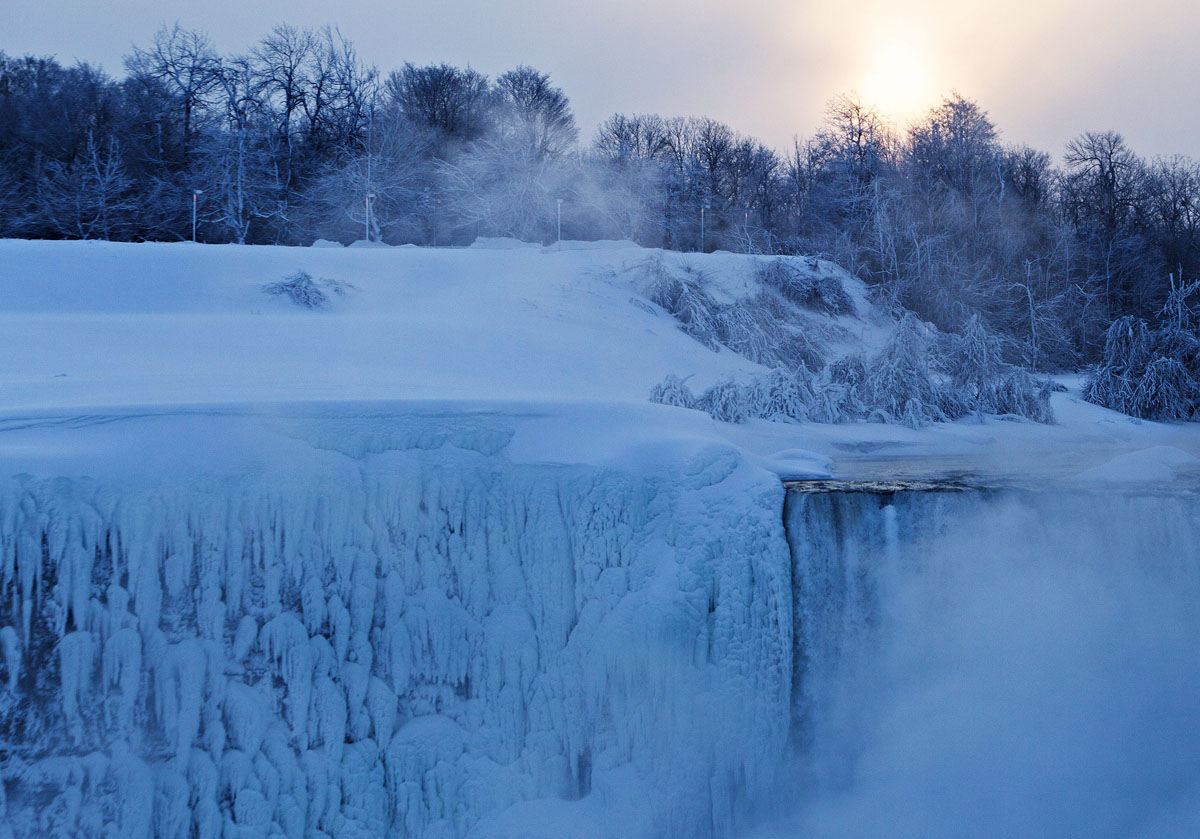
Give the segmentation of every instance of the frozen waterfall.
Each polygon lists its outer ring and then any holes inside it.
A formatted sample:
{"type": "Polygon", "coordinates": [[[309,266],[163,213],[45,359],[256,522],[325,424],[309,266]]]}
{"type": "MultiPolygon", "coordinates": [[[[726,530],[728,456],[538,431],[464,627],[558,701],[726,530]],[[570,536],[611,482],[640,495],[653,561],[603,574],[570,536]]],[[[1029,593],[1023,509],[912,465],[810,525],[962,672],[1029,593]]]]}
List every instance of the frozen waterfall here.
{"type": "Polygon", "coordinates": [[[1179,493],[1020,491],[785,492],[776,478],[720,445],[686,450],[649,469],[513,462],[505,434],[432,432],[435,418],[403,437],[345,443],[346,429],[315,438],[321,463],[179,476],[96,478],[13,477],[0,490],[0,836],[287,837],[711,836],[1193,836],[1200,825],[1200,497],[1179,493]]]}
{"type": "Polygon", "coordinates": [[[551,809],[588,802],[572,819],[622,818],[625,836],[727,834],[745,790],[760,788],[775,771],[786,740],[791,638],[789,573],[778,482],[726,450],[709,452],[657,477],[589,467],[517,465],[467,439],[429,439],[430,448],[379,452],[281,482],[244,474],[175,483],[17,477],[0,491],[0,836],[241,837],[455,837],[487,834],[513,804],[543,801],[551,809]]]}

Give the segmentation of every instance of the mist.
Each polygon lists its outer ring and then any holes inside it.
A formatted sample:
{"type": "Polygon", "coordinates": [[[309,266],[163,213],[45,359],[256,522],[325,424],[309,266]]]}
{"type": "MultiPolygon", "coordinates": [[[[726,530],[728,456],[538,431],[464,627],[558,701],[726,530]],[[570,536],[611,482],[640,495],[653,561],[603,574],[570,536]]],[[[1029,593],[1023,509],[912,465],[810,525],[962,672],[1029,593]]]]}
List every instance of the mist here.
{"type": "Polygon", "coordinates": [[[1194,837],[1200,829],[1200,658],[1195,642],[1200,606],[1195,500],[1174,498],[1046,495],[997,498],[898,499],[847,527],[840,566],[851,591],[837,615],[814,632],[840,634],[834,656],[814,658],[797,709],[807,728],[781,800],[796,802],[792,809],[752,836],[878,836],[911,837],[1013,836],[1194,837]],[[1153,514],[1161,524],[1144,526],[1153,514]]]}

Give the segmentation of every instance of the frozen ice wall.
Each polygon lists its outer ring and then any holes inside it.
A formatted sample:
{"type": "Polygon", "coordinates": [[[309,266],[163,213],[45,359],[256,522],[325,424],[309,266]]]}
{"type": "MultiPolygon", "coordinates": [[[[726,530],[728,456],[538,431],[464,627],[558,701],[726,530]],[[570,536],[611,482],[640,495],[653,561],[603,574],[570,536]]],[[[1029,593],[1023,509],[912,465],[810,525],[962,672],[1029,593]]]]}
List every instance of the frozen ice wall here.
{"type": "Polygon", "coordinates": [[[636,474],[593,467],[514,465],[492,447],[431,438],[421,447],[362,454],[336,469],[270,479],[253,473],[115,481],[23,476],[4,483],[0,499],[0,834],[7,836],[232,837],[456,837],[487,830],[513,804],[551,802],[557,814],[581,798],[595,805],[579,814],[626,814],[620,835],[700,836],[727,833],[743,799],[772,778],[786,738],[790,697],[791,597],[779,483],[726,450],[702,453],[654,473],[636,474]]]}
{"type": "Polygon", "coordinates": [[[795,567],[795,639],[792,740],[796,754],[774,819],[751,836],[894,837],[1183,837],[1200,835],[1200,561],[1200,497],[1188,494],[1046,490],[1041,491],[788,493],[788,529],[795,567]]]}

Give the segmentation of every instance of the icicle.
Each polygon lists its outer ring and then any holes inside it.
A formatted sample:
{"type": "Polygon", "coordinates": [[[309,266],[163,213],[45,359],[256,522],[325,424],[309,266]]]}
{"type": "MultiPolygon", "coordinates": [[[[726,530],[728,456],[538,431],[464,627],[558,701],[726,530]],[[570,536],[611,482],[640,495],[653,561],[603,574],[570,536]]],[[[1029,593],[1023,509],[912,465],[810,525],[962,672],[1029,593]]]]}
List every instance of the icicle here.
{"type": "Polygon", "coordinates": [[[11,692],[15,691],[21,671],[21,665],[22,657],[19,637],[16,630],[11,626],[5,626],[0,629],[0,659],[4,663],[7,679],[7,689],[11,692]]]}
{"type": "Polygon", "coordinates": [[[110,635],[104,647],[104,684],[117,689],[116,725],[118,730],[129,736],[133,723],[133,714],[141,679],[141,637],[133,627],[125,627],[110,635]]]}
{"type": "Polygon", "coordinates": [[[68,634],[60,641],[59,655],[63,713],[75,744],[83,743],[83,723],[80,717],[80,704],[86,700],[85,691],[90,686],[90,682],[94,659],[94,647],[91,633],[86,631],[77,631],[68,634]]]}

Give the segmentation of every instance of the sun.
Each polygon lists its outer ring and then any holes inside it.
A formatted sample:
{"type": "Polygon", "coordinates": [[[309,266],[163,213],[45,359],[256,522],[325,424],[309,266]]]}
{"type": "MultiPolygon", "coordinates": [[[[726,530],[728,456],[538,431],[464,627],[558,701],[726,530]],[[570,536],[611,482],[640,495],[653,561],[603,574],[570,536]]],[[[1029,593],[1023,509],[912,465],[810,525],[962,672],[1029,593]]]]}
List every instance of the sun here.
{"type": "Polygon", "coordinates": [[[935,75],[933,71],[930,51],[921,43],[892,36],[869,51],[864,62],[865,68],[858,81],[856,89],[865,103],[872,106],[899,124],[907,123],[919,117],[934,104],[937,96],[935,75]]]}

